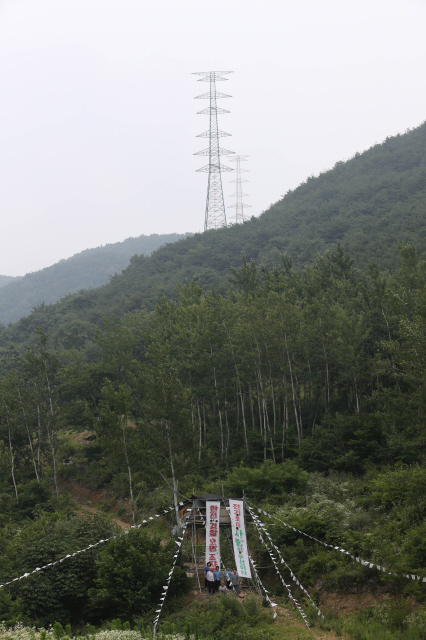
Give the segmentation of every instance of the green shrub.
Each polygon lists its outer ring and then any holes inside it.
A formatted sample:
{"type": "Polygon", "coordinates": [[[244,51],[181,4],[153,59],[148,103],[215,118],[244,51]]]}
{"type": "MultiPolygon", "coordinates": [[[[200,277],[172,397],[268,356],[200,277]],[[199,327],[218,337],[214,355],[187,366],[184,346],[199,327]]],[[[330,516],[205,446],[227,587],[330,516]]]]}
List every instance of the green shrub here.
{"type": "MultiPolygon", "coordinates": [[[[160,535],[150,535],[148,531],[135,529],[116,538],[102,552],[97,561],[97,575],[94,586],[89,592],[92,608],[98,619],[110,619],[115,616],[121,619],[131,620],[150,611],[157,605],[167,579],[176,546],[174,539],[170,540],[164,546],[160,535]]],[[[186,592],[189,584],[185,571],[178,565],[174,571],[167,598],[167,606],[173,597],[186,592]]]]}

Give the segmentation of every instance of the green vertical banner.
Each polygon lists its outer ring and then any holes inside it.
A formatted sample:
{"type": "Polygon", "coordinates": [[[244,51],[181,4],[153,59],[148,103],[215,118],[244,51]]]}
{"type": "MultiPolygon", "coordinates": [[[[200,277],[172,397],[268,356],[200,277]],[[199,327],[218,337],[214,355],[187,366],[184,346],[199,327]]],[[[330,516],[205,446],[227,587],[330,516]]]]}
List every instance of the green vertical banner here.
{"type": "Polygon", "coordinates": [[[244,505],[243,501],[230,499],[229,503],[233,543],[236,567],[238,575],[245,578],[251,578],[251,571],[248,556],[247,541],[247,537],[244,514],[244,505]]]}

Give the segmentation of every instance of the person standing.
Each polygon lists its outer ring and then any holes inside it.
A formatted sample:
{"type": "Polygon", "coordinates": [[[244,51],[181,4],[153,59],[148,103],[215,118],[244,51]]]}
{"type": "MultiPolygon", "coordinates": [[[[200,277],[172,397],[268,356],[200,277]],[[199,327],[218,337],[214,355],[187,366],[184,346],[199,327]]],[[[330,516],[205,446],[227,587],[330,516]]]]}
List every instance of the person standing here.
{"type": "Polygon", "coordinates": [[[226,582],[227,589],[230,590],[231,588],[231,581],[230,581],[232,573],[230,567],[227,567],[225,572],[224,574],[226,582]]]}
{"type": "Polygon", "coordinates": [[[210,565],[209,569],[206,574],[206,579],[208,587],[208,591],[209,595],[214,595],[215,591],[215,582],[214,573],[213,571],[210,563],[207,563],[210,565]]]}
{"type": "Polygon", "coordinates": [[[205,587],[206,591],[208,590],[208,586],[207,575],[208,571],[210,570],[211,564],[210,562],[207,562],[205,569],[204,567],[205,577],[205,587]]]}
{"type": "Polygon", "coordinates": [[[222,577],[222,573],[220,570],[220,568],[218,564],[214,572],[215,588],[215,592],[218,592],[221,582],[222,577]]]}
{"type": "Polygon", "coordinates": [[[231,575],[231,583],[232,587],[235,591],[236,597],[239,597],[240,585],[240,578],[237,572],[235,567],[233,568],[233,572],[231,575]]]}

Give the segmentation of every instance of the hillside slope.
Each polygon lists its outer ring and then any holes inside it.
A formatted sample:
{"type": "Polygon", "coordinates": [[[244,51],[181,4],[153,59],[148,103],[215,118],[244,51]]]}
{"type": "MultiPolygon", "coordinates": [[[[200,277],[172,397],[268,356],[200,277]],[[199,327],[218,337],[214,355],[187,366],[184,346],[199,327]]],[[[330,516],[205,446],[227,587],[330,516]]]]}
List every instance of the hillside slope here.
{"type": "Polygon", "coordinates": [[[83,251],[44,269],[28,274],[21,278],[10,278],[6,276],[0,276],[0,312],[0,323],[6,324],[16,321],[30,313],[34,307],[43,303],[48,304],[54,303],[69,294],[85,289],[93,289],[107,283],[111,276],[122,271],[129,263],[131,256],[138,254],[149,255],[160,246],[184,238],[185,234],[153,234],[148,236],[142,235],[136,238],[129,238],[123,241],[83,251]]]}
{"type": "Polygon", "coordinates": [[[253,218],[244,224],[196,235],[158,249],[151,257],[135,257],[121,275],[114,276],[108,284],[97,289],[73,294],[57,304],[35,310],[31,315],[4,331],[0,337],[0,347],[31,341],[36,326],[41,325],[49,332],[56,346],[81,347],[92,335],[103,314],[119,316],[144,306],[151,310],[162,295],[173,296],[178,282],[197,278],[206,287],[225,289],[231,268],[240,264],[241,254],[269,266],[279,262],[281,253],[289,253],[296,268],[314,262],[316,257],[340,241],[351,254],[357,266],[363,268],[370,259],[382,268],[395,269],[398,259],[397,242],[415,243],[420,257],[426,256],[426,123],[412,131],[390,138],[346,162],[338,162],[333,169],[308,180],[271,207],[258,218],[253,218]]]}
{"type": "Polygon", "coordinates": [[[3,287],[11,282],[19,280],[20,278],[19,276],[15,277],[14,276],[0,275],[0,287],[3,287]]]}

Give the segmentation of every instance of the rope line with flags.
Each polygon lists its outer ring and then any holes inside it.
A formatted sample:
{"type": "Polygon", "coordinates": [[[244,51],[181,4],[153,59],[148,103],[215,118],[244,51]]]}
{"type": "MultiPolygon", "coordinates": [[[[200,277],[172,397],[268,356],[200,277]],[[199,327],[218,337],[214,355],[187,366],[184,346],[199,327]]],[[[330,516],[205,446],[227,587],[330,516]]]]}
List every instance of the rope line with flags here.
{"type": "MultiPolygon", "coordinates": [[[[255,576],[258,582],[263,590],[265,594],[265,599],[267,600],[271,607],[273,607],[277,606],[277,604],[272,602],[269,597],[267,589],[264,586],[258,574],[256,567],[256,565],[252,558],[250,554],[248,556],[255,576]]],[[[274,611],[274,620],[277,616],[275,609],[274,611]]]]}
{"type": "Polygon", "coordinates": [[[175,542],[178,546],[177,553],[173,556],[174,560],[168,577],[166,581],[167,585],[163,585],[163,590],[164,590],[160,599],[159,609],[155,611],[158,615],[154,618],[153,631],[153,635],[156,635],[156,630],[157,626],[167,594],[176,564],[178,556],[182,546],[182,542],[184,538],[193,507],[192,505],[187,511],[188,516],[183,529],[182,534],[175,542]]]}
{"type": "MultiPolygon", "coordinates": [[[[258,516],[256,516],[250,507],[247,507],[249,512],[255,522],[256,520],[267,537],[270,543],[277,553],[279,557],[281,564],[284,564],[290,573],[291,577],[294,581],[306,595],[310,601],[312,605],[317,611],[319,616],[321,616],[324,620],[324,616],[308,592],[304,587],[299,581],[291,569],[282,556],[278,548],[274,543],[264,523],[261,522],[258,516]]],[[[274,558],[271,556],[272,560],[274,558]]]]}
{"type": "Polygon", "coordinates": [[[128,533],[130,529],[139,529],[144,524],[148,523],[156,518],[160,517],[167,513],[174,512],[174,507],[170,507],[169,509],[165,510],[160,514],[156,514],[145,519],[138,525],[132,525],[129,530],[124,531],[124,532],[108,538],[102,539],[95,543],[89,545],[85,548],[67,555],[60,559],[37,568],[30,572],[27,572],[20,576],[10,581],[0,584],[0,589],[15,582],[44,570],[50,567],[61,563],[66,560],[79,554],[90,550],[99,545],[110,541],[128,533]]]}
{"type": "Polygon", "coordinates": [[[277,517],[253,505],[253,509],[257,509],[258,513],[262,513],[266,516],[276,520],[295,532],[308,538],[328,548],[339,552],[349,557],[362,565],[371,569],[375,568],[386,574],[422,582],[426,583],[426,578],[415,574],[389,571],[384,567],[370,561],[363,560],[362,558],[353,555],[342,547],[331,545],[320,540],[311,535],[296,528],[277,517]]]}
{"type": "Polygon", "coordinates": [[[300,604],[297,599],[293,596],[291,592],[290,587],[285,581],[280,572],[277,564],[274,555],[270,549],[262,536],[261,529],[259,525],[257,520],[253,519],[254,524],[258,531],[259,537],[261,541],[267,550],[273,562],[276,571],[283,585],[287,590],[290,600],[294,603],[300,614],[306,626],[309,628],[309,624],[307,620],[307,617],[300,604]]]}

